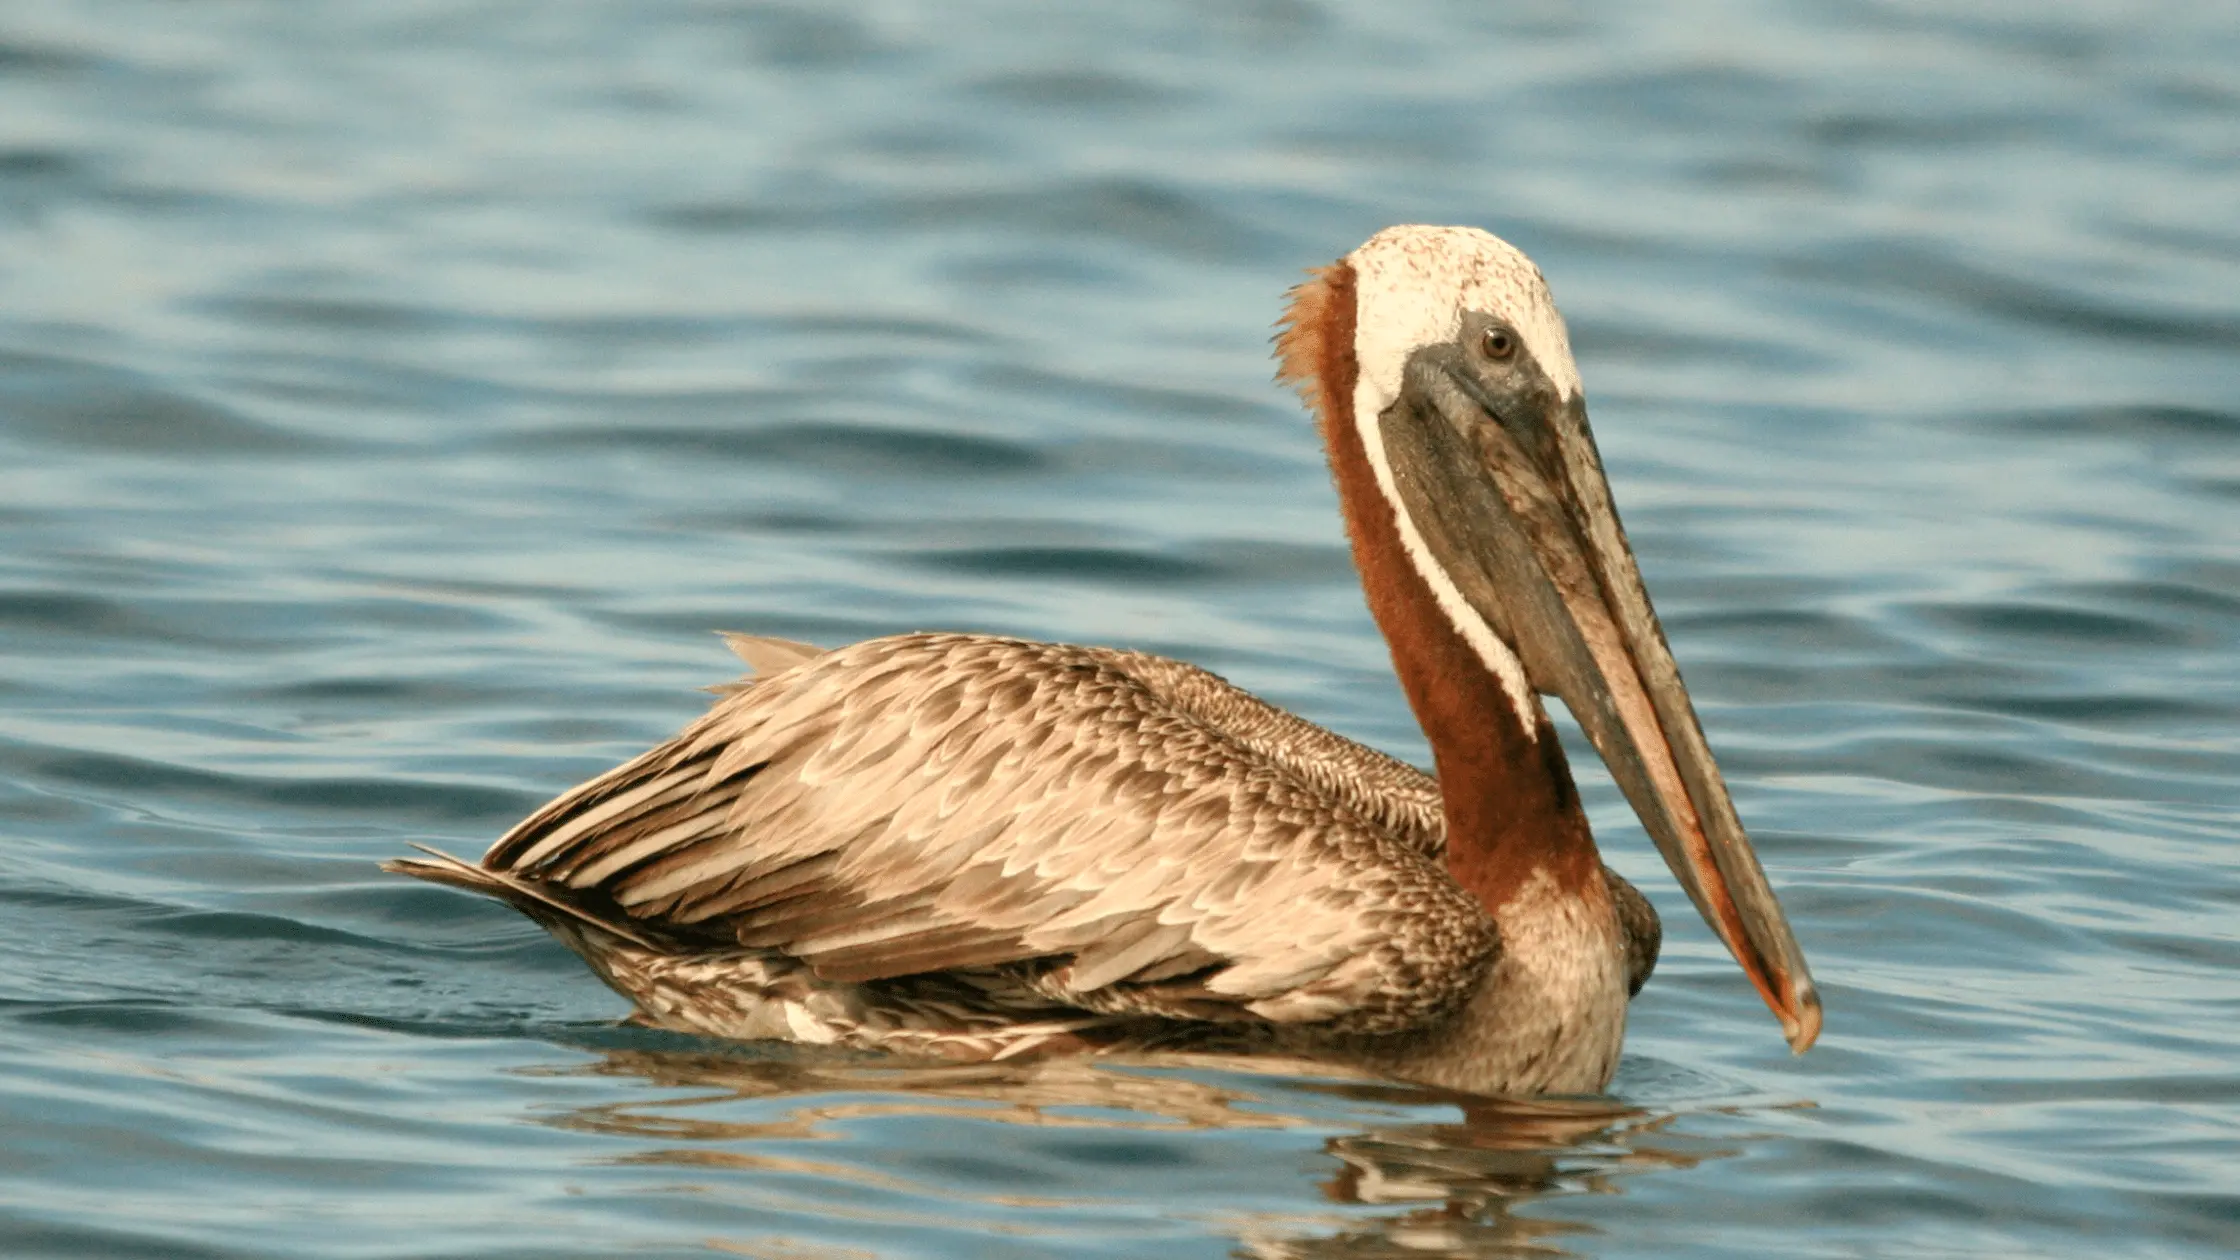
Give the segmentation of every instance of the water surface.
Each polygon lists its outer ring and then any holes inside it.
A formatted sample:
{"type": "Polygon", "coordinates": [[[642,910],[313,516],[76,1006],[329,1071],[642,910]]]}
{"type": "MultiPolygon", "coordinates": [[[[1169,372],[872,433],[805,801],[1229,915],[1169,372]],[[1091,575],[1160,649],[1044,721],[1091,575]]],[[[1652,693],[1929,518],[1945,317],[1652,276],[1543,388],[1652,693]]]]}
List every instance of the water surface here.
{"type": "Polygon", "coordinates": [[[2216,5],[1328,4],[141,4],[62,0],[0,13],[0,930],[0,1252],[27,1257],[1347,1255],[2225,1256],[2240,1239],[2240,22],[2216,5]],[[373,870],[413,841],[472,853],[551,794],[663,738],[733,669],[712,629],[831,641],[937,626],[1131,645],[1192,659],[1330,726],[1419,761],[1424,754],[1355,587],[1312,428],[1269,380],[1266,340],[1286,285],[1388,222],[1489,225],[1538,258],[1569,315],[1615,490],[1707,729],[1827,994],[1827,1035],[1799,1060],[1670,882],[1607,779],[1583,772],[1607,854],[1656,898],[1671,930],[1608,1099],[1506,1105],[1205,1061],[947,1068],[622,1031],[619,1000],[511,911],[373,870]]]}

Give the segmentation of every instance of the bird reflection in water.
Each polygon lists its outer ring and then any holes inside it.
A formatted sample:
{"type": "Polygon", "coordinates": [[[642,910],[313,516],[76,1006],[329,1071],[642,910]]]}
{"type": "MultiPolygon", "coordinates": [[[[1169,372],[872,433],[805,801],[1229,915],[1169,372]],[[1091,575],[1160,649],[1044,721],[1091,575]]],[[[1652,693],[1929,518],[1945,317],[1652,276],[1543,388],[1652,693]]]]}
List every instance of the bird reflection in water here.
{"type": "MultiPolygon", "coordinates": [[[[837,1156],[785,1144],[844,1137],[842,1123],[909,1117],[1101,1131],[1328,1130],[1365,1110],[1396,1113],[1394,1123],[1322,1139],[1328,1172],[1312,1185],[1319,1202],[1293,1213],[1235,1212],[1217,1224],[1235,1235],[1240,1255],[1258,1257],[1563,1256],[1562,1237],[1592,1231],[1592,1226],[1513,1212],[1538,1199],[1618,1192],[1627,1173],[1688,1167],[1737,1152],[1661,1132],[1677,1118],[1600,1099],[1491,1099],[1404,1085],[1328,1079],[1328,1066],[1209,1056],[1163,1057],[1155,1065],[1067,1057],[981,1064],[914,1064],[789,1047],[786,1052],[747,1054],[684,1050],[608,1049],[589,1062],[549,1071],[635,1079],[675,1094],[585,1106],[539,1118],[560,1128],[657,1142],[621,1157],[624,1162],[842,1181],[867,1189],[922,1196],[956,1196],[837,1156]],[[1415,1120],[1410,1114],[1437,1110],[1461,1116],[1445,1121],[1415,1120]]],[[[973,1195],[984,1205],[1015,1211],[1078,1209],[1075,1199],[1014,1193],[973,1195]]],[[[722,1248],[760,1255],[753,1239],[722,1248]]]]}
{"type": "Polygon", "coordinates": [[[1499,1099],[1436,1095],[1424,1090],[1323,1086],[1351,1096],[1381,1098],[1413,1093],[1419,1102],[1446,1101],[1463,1112],[1460,1122],[1402,1125],[1331,1138],[1323,1146],[1342,1168],[1319,1186],[1328,1200],[1347,1205],[1406,1207],[1406,1211],[1356,1220],[1328,1235],[1245,1237],[1242,1254],[1258,1257],[1505,1256],[1563,1256],[1571,1254],[1554,1241],[1564,1235],[1594,1232],[1585,1223],[1514,1215],[1512,1209],[1540,1198],[1619,1191],[1618,1175],[1660,1168],[1682,1169],[1735,1151],[1659,1142],[1656,1136],[1676,1118],[1599,1099],[1499,1099]]]}

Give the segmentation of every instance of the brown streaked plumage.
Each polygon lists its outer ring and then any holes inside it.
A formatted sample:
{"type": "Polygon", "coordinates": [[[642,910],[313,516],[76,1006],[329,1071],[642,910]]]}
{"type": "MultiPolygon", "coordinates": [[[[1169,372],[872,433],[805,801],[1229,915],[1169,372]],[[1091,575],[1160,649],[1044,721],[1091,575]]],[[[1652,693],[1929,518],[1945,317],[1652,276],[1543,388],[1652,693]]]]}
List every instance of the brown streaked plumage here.
{"type": "Polygon", "coordinates": [[[1708,754],[1609,502],[1563,331],[1536,268],[1499,239],[1467,229],[1394,228],[1295,289],[1278,358],[1318,419],[1365,593],[1435,757],[1435,777],[1284,713],[1193,666],[1139,653],[962,634],[910,634],[831,649],[734,635],[733,647],[756,670],[675,739],[547,804],[473,864],[436,853],[387,868],[505,899],[551,929],[655,1024],[702,1032],[984,1058],[1048,1051],[1182,1048],[1279,1052],[1476,1092],[1592,1092],[1608,1084],[1622,1039],[1626,1002],[1653,968],[1661,929],[1646,899],[1602,865],[1540,693],[1565,699],[1688,891],[1803,1048],[1819,1030],[1818,999],[1708,754]]]}

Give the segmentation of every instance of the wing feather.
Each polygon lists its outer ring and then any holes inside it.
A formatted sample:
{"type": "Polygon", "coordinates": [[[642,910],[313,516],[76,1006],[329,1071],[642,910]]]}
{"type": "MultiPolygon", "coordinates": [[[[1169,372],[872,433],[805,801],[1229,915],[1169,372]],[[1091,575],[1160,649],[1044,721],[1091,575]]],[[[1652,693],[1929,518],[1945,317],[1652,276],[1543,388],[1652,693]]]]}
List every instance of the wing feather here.
{"type": "Polygon", "coordinates": [[[940,970],[1032,964],[1038,993],[1081,1009],[1159,1011],[1179,1018],[1331,1023],[1364,1031],[1390,1031],[1434,1017],[1465,997],[1496,948],[1492,923],[1434,862],[1443,838],[1427,776],[1255,700],[1206,672],[1151,656],[974,636],[914,634],[803,656],[729,694],[673,741],[552,803],[501,840],[484,860],[490,870],[602,894],[634,919],[788,953],[830,980],[871,981],[940,970]]]}

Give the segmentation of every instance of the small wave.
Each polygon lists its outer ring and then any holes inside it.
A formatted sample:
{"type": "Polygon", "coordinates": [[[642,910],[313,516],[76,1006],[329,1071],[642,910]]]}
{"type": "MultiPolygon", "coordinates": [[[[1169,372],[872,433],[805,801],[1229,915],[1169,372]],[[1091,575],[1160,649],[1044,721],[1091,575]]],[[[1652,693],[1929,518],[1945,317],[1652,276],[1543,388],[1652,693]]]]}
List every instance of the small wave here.
{"type": "Polygon", "coordinates": [[[118,455],[169,456],[196,454],[268,457],[305,455],[327,450],[330,444],[319,437],[259,422],[177,382],[161,382],[137,372],[79,359],[0,349],[0,436],[33,445],[107,451],[118,455]]]}

